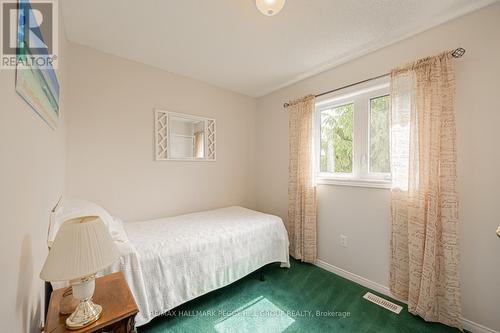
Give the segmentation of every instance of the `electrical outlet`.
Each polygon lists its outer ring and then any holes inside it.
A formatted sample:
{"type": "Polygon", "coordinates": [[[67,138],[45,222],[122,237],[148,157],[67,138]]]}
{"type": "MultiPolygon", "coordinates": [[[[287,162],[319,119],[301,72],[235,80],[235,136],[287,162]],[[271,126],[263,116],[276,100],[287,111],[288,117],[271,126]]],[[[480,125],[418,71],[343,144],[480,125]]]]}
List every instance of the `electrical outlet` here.
{"type": "Polygon", "coordinates": [[[340,235],[340,245],[345,248],[347,247],[347,236],[345,235],[340,235]]]}

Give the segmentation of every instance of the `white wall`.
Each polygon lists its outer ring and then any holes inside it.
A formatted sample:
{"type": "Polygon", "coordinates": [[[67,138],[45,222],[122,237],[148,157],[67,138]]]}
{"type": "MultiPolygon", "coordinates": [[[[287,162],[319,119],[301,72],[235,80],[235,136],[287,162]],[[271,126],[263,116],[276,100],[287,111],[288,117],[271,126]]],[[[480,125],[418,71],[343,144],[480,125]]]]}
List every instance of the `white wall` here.
{"type": "Polygon", "coordinates": [[[0,70],[0,221],[1,225],[0,238],[0,253],[1,263],[0,284],[1,288],[0,305],[0,323],[2,332],[26,332],[39,333],[44,310],[44,285],[39,275],[47,253],[46,237],[50,211],[63,193],[65,185],[65,158],[66,148],[65,137],[66,129],[65,120],[67,113],[66,84],[66,42],[62,29],[59,29],[59,39],[60,61],[57,73],[61,89],[60,108],[61,116],[58,129],[53,131],[15,91],[15,70],[0,70]]]}
{"type": "MultiPolygon", "coordinates": [[[[498,206],[500,195],[500,156],[498,152],[500,115],[498,97],[500,81],[500,4],[498,3],[410,38],[273,93],[258,100],[257,115],[257,209],[285,217],[287,212],[288,132],[287,112],[281,107],[285,101],[311,93],[318,93],[388,72],[393,68],[414,60],[460,46],[468,50],[463,58],[456,61],[456,75],[457,91],[456,104],[458,140],[458,163],[460,200],[462,296],[464,317],[493,329],[500,330],[499,304],[500,298],[500,241],[494,233],[500,221],[498,206]]],[[[387,286],[389,269],[390,211],[390,195],[389,190],[321,185],[318,189],[319,216],[318,220],[319,258],[328,263],[380,284],[387,286]],[[340,234],[348,235],[348,248],[342,248],[339,241],[340,234]]]]}
{"type": "Polygon", "coordinates": [[[134,220],[165,216],[231,205],[241,205],[255,209],[255,126],[256,100],[251,98],[141,64],[96,51],[92,49],[70,43],[69,94],[71,110],[68,121],[68,160],[67,165],[68,195],[95,201],[125,220],[134,220]],[[216,119],[217,133],[217,162],[205,162],[153,161],[153,108],[208,117],[216,119]]]}

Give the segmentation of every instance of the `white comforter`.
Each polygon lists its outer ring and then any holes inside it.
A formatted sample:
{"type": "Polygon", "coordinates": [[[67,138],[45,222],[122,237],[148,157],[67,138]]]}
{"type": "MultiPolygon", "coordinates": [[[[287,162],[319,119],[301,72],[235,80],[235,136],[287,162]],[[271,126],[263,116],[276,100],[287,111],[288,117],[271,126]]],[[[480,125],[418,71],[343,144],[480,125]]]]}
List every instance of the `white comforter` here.
{"type": "Polygon", "coordinates": [[[269,263],[281,262],[284,267],[289,267],[288,238],[282,220],[278,217],[239,207],[226,208],[174,217],[140,222],[124,223],[130,243],[121,244],[122,257],[120,263],[112,267],[107,271],[123,271],[136,300],[140,311],[136,318],[137,327],[145,324],[155,317],[185,302],[231,283],[269,263]]]}

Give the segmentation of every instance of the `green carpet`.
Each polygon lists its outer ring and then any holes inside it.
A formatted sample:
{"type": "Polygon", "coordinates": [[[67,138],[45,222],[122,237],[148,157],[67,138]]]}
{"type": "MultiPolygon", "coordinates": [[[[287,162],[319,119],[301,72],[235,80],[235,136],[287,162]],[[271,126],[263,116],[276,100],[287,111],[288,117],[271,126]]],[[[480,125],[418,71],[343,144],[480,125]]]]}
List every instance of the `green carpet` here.
{"type": "Polygon", "coordinates": [[[426,333],[437,332],[442,333],[459,331],[441,324],[427,323],[420,318],[409,314],[405,306],[393,300],[404,308],[399,315],[382,308],[362,298],[367,291],[374,292],[355,283],[312,265],[291,261],[291,269],[283,269],[276,264],[265,267],[265,282],[258,281],[258,273],[254,273],[224,288],[217,290],[180,306],[167,315],[156,318],[148,324],[138,328],[138,333],[187,332],[244,332],[259,333],[298,332],[369,332],[400,333],[411,332],[426,333]]]}

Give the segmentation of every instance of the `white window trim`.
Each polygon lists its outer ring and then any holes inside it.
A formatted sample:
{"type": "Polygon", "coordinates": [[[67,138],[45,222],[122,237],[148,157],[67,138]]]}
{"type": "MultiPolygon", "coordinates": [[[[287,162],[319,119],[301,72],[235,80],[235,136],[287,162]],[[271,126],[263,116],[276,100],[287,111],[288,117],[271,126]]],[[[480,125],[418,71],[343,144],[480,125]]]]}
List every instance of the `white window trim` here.
{"type": "Polygon", "coordinates": [[[390,189],[392,185],[391,181],[385,180],[379,180],[355,179],[351,178],[343,179],[331,177],[319,177],[315,179],[317,185],[328,185],[343,186],[362,187],[371,188],[390,189]]]}
{"type": "Polygon", "coordinates": [[[315,133],[314,137],[315,155],[314,157],[315,165],[314,175],[316,184],[347,186],[378,188],[391,188],[391,174],[369,173],[370,123],[370,100],[374,98],[383,96],[389,94],[389,83],[387,77],[351,87],[326,96],[316,101],[315,116],[315,133]],[[354,102],[353,123],[353,168],[352,173],[347,174],[333,173],[320,173],[321,121],[321,112],[334,107],[344,105],[354,102]]]}

